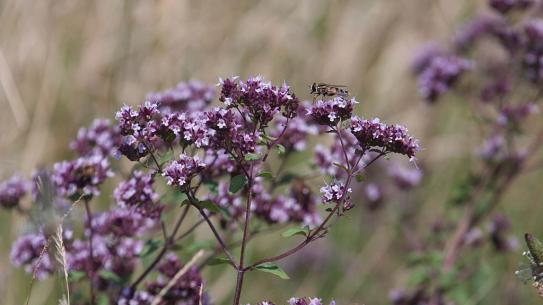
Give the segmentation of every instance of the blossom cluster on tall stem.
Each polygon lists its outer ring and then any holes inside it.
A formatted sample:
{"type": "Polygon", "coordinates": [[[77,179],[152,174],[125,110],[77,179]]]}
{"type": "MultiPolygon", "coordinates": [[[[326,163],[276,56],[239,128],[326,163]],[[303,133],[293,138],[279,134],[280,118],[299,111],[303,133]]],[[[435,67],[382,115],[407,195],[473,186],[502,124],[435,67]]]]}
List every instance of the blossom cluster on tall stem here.
{"type": "MultiPolygon", "coordinates": [[[[507,215],[495,211],[520,173],[532,166],[542,145],[543,129],[526,128],[528,119],[538,113],[538,105],[541,101],[541,73],[540,62],[543,38],[543,30],[540,7],[533,1],[500,1],[488,0],[488,10],[474,17],[460,28],[450,45],[443,46],[433,43],[417,55],[413,65],[422,97],[435,105],[448,98],[460,97],[458,103],[468,104],[485,137],[480,146],[472,148],[479,162],[455,184],[449,201],[451,208],[459,210],[460,218],[450,212],[434,224],[432,234],[439,237],[434,244],[417,249],[424,256],[438,255],[439,259],[421,275],[419,280],[409,292],[397,290],[390,294],[393,304],[443,304],[450,301],[461,302],[452,291],[461,284],[477,290],[479,284],[474,280],[480,272],[478,268],[465,268],[474,262],[466,254],[470,249],[479,248],[486,241],[494,252],[501,253],[515,249],[517,243],[511,235],[507,215]],[[489,54],[501,54],[490,60],[483,59],[489,54]],[[446,277],[454,279],[447,284],[438,280],[446,277]]],[[[417,272],[419,265],[415,265],[413,272],[417,272]]]]}
{"type": "MultiPolygon", "coordinates": [[[[258,75],[244,80],[234,77],[219,80],[219,105],[212,105],[214,88],[197,82],[181,83],[175,88],[149,94],[140,106],[123,105],[115,116],[115,123],[105,120],[95,120],[90,127],[81,129],[69,147],[77,154],[74,160],[57,162],[50,171],[46,168],[36,172],[32,183],[16,176],[0,185],[0,204],[7,208],[17,207],[31,189],[34,204],[48,206],[54,202],[61,202],[52,210],[62,214],[60,226],[70,226],[70,232],[83,232],[65,238],[66,270],[80,277],[72,281],[89,281],[89,291],[81,294],[93,305],[103,296],[117,304],[206,304],[200,270],[206,264],[191,269],[179,278],[176,273],[183,265],[176,256],[175,250],[191,248],[182,241],[201,225],[207,225],[217,244],[205,261],[215,260],[230,266],[237,272],[233,304],[240,305],[246,272],[270,268],[283,272],[276,262],[292,255],[313,242],[326,236],[333,218],[343,216],[357,204],[351,196],[351,186],[366,169],[384,156],[393,153],[403,155],[412,161],[420,148],[418,142],[403,126],[382,124],[378,119],[366,120],[352,115],[357,99],[338,96],[310,103],[301,101],[286,83],[275,85],[258,75]],[[290,232],[304,237],[297,246],[273,255],[249,261],[250,241],[260,231],[254,229],[256,222],[269,228],[291,226],[290,232]],[[314,167],[324,174],[326,183],[316,187],[308,176],[285,171],[290,157],[307,148],[309,136],[331,136],[334,142],[329,153],[323,148],[317,150],[314,167]],[[120,176],[112,189],[115,205],[103,212],[92,201],[102,198],[114,175],[120,176]],[[85,221],[63,223],[80,201],[84,207],[85,221]],[[132,162],[132,168],[125,169],[118,158],[125,158],[132,162]],[[165,220],[169,214],[176,214],[176,219],[171,228],[165,220]],[[241,239],[232,242],[237,232],[241,232],[241,239]],[[326,214],[320,215],[319,199],[326,214]],[[157,280],[149,281],[151,274],[158,274],[157,280]],[[146,268],[137,268],[145,258],[146,268]],[[80,223],[83,230],[71,230],[80,223]],[[152,238],[159,231],[162,238],[152,238]],[[191,219],[193,224],[183,229],[191,219]]],[[[51,239],[45,224],[41,224],[36,233],[26,234],[14,244],[13,259],[15,265],[39,271],[40,279],[52,274],[51,258],[45,250],[51,239]],[[24,253],[24,259],[17,257],[18,253],[24,253]]],[[[290,305],[321,304],[320,298],[291,298],[290,305]]]]}

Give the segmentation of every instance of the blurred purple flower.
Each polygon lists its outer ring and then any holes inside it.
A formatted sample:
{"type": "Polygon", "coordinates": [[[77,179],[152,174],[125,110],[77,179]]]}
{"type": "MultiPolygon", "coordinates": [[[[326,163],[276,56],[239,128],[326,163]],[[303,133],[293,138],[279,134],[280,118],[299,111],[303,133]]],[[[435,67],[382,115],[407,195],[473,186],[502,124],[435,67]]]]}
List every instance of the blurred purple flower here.
{"type": "Polygon", "coordinates": [[[398,187],[403,190],[409,190],[417,186],[421,182],[423,174],[421,170],[417,168],[407,167],[403,165],[399,164],[393,164],[389,166],[388,173],[394,180],[394,181],[398,187]]]}
{"type": "Polygon", "coordinates": [[[514,9],[526,9],[530,7],[534,3],[533,0],[488,0],[488,5],[497,11],[502,14],[505,14],[514,9]]]}
{"type": "Polygon", "coordinates": [[[418,76],[418,85],[420,93],[424,99],[430,102],[435,102],[439,97],[453,86],[464,72],[470,69],[472,65],[470,61],[456,56],[437,56],[432,59],[430,63],[418,76]]]}
{"type": "Polygon", "coordinates": [[[21,199],[23,197],[27,194],[30,188],[30,183],[19,176],[15,175],[10,178],[0,183],[0,207],[7,208],[13,208],[18,206],[21,199]]]}
{"type": "Polygon", "coordinates": [[[531,102],[522,104],[518,105],[506,105],[502,107],[496,119],[496,123],[501,126],[510,125],[517,125],[522,122],[522,120],[531,114],[536,113],[540,110],[537,105],[531,102]]]}
{"type": "Polygon", "coordinates": [[[211,103],[214,97],[215,93],[214,87],[210,85],[206,85],[198,81],[191,81],[187,82],[180,82],[176,87],[162,91],[149,93],[146,99],[159,105],[159,110],[163,113],[172,113],[182,111],[201,111],[208,105],[211,103]]]}
{"type": "Polygon", "coordinates": [[[105,156],[114,155],[118,146],[120,145],[121,141],[119,128],[116,126],[112,126],[109,120],[103,119],[95,119],[89,128],[80,128],[77,135],[77,138],[70,143],[70,148],[77,152],[81,156],[88,156],[96,154],[101,154],[105,156]]]}
{"type": "Polygon", "coordinates": [[[81,157],[77,159],[69,161],[63,161],[55,164],[52,175],[52,179],[58,191],[59,195],[69,197],[77,194],[84,195],[97,195],[100,193],[99,189],[99,185],[103,183],[106,178],[113,176],[113,173],[110,169],[109,163],[107,159],[99,154],[87,157],[81,157]]]}
{"type": "Polygon", "coordinates": [[[145,174],[140,171],[135,171],[130,179],[120,183],[114,191],[114,198],[116,202],[120,207],[129,208],[133,208],[141,214],[153,218],[157,218],[160,214],[161,207],[158,204],[159,195],[155,191],[153,188],[154,179],[152,174],[145,174]]]}
{"type": "Polygon", "coordinates": [[[37,280],[43,280],[54,272],[54,266],[52,261],[49,256],[48,252],[43,250],[47,244],[47,240],[42,233],[31,233],[19,237],[12,245],[10,256],[12,264],[17,267],[23,267],[27,273],[35,272],[37,280]]]}
{"type": "MultiPolygon", "coordinates": [[[[183,265],[172,252],[163,259],[163,263],[158,267],[159,275],[156,280],[146,283],[146,290],[136,291],[133,295],[121,296],[117,303],[119,305],[149,305],[159,293],[172,279],[175,275],[183,266],[183,265]]],[[[164,305],[196,305],[200,304],[200,288],[202,284],[202,278],[196,267],[193,267],[176,282],[173,285],[164,296],[159,304],[164,305]]],[[[207,304],[204,299],[201,304],[207,304]]]]}

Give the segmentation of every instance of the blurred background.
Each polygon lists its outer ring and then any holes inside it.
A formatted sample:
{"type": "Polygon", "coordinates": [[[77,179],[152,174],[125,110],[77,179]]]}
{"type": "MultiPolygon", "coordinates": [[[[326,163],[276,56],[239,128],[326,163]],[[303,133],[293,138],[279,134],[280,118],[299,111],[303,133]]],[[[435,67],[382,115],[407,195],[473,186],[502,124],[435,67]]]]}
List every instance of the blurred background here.
{"type": "MultiPolygon", "coordinates": [[[[147,92],[173,87],[178,81],[199,80],[206,83],[216,83],[219,77],[261,75],[275,83],[286,80],[300,98],[309,99],[309,85],[315,81],[347,85],[360,102],[357,112],[364,117],[378,117],[387,122],[404,124],[421,142],[424,149],[418,156],[419,164],[425,171],[423,184],[415,193],[417,211],[411,220],[418,232],[427,235],[433,222],[446,208],[446,199],[457,174],[468,170],[474,163],[473,152],[482,138],[460,98],[451,97],[437,107],[429,107],[418,95],[415,81],[410,72],[410,59],[421,44],[430,40],[446,42],[459,25],[486,3],[475,0],[322,0],[158,1],[48,1],[2,0],[0,6],[0,178],[19,172],[28,177],[31,169],[70,157],[68,144],[81,126],[86,126],[96,117],[112,118],[123,103],[134,104],[142,102],[147,92]]],[[[267,299],[281,304],[291,296],[317,296],[343,304],[389,304],[388,295],[391,289],[404,287],[408,284],[407,253],[394,208],[396,202],[376,211],[357,207],[345,220],[333,227],[330,238],[314,244],[303,253],[282,263],[292,280],[282,281],[266,274],[249,274],[242,299],[246,303],[267,299]]],[[[477,259],[488,268],[488,278],[482,278],[481,290],[469,294],[469,304],[534,304],[538,297],[512,275],[522,257],[520,248],[496,259],[490,254],[477,259]]],[[[520,238],[525,231],[543,234],[540,222],[542,196],[541,171],[531,171],[517,180],[501,204],[499,211],[510,216],[513,232],[520,238]]],[[[29,277],[23,270],[10,267],[9,244],[24,228],[21,216],[0,210],[0,305],[22,304],[29,289],[29,277]]],[[[216,304],[228,304],[235,284],[233,272],[210,268],[205,271],[211,298],[216,304]]],[[[31,304],[54,304],[59,283],[53,278],[35,285],[31,304]]],[[[277,242],[264,238],[258,243],[258,254],[278,252],[277,242]]]]}

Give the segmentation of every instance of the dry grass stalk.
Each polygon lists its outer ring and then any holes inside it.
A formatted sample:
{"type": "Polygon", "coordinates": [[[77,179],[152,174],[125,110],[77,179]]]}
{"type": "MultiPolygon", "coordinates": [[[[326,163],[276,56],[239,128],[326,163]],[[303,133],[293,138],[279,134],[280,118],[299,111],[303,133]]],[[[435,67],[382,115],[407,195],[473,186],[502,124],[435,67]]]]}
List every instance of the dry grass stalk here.
{"type": "Polygon", "coordinates": [[[195,254],[189,262],[184,265],[182,269],[178,271],[175,275],[153,300],[152,304],[150,305],[158,305],[166,294],[173,286],[191,267],[195,265],[198,260],[203,256],[204,252],[205,251],[201,250],[199,252],[195,254]]]}

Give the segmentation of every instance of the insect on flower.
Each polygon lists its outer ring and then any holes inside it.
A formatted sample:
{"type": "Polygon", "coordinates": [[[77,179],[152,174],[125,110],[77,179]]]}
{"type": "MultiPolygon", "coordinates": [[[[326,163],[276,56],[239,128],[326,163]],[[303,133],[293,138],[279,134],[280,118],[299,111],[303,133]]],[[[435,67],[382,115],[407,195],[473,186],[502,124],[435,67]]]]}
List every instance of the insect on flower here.
{"type": "Polygon", "coordinates": [[[333,97],[331,96],[336,96],[347,97],[349,94],[349,92],[344,85],[334,85],[323,83],[313,83],[311,86],[311,91],[310,93],[315,96],[314,97],[315,99],[320,96],[327,97],[325,96],[333,97]]]}
{"type": "Polygon", "coordinates": [[[525,283],[529,282],[531,279],[533,282],[533,287],[538,291],[539,295],[543,298],[543,243],[533,236],[532,234],[526,233],[525,236],[525,240],[528,248],[529,249],[522,254],[528,259],[529,264],[528,268],[522,268],[514,273],[519,279],[525,283]]]}

